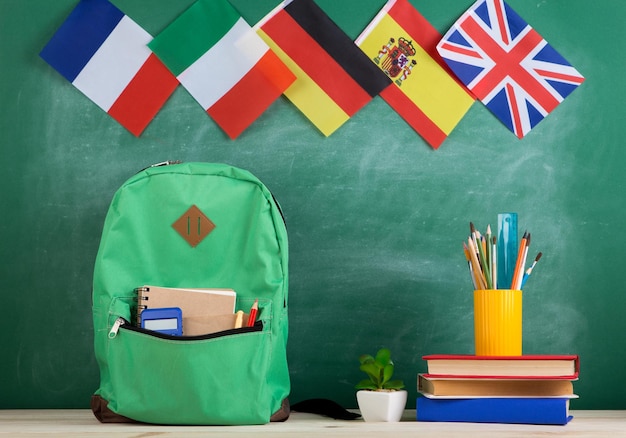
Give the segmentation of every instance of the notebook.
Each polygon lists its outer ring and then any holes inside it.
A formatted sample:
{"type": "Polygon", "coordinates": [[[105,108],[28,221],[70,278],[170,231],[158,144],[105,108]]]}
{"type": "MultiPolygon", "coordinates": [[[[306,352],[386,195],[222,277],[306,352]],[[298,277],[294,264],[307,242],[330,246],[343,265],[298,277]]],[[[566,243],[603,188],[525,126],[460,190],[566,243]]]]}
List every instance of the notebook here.
{"type": "Polygon", "coordinates": [[[233,328],[235,321],[236,292],[231,289],[172,288],[156,286],[144,285],[135,289],[138,298],[137,325],[140,325],[141,312],[145,309],[179,307],[182,311],[183,335],[188,336],[200,335],[233,328]]]}

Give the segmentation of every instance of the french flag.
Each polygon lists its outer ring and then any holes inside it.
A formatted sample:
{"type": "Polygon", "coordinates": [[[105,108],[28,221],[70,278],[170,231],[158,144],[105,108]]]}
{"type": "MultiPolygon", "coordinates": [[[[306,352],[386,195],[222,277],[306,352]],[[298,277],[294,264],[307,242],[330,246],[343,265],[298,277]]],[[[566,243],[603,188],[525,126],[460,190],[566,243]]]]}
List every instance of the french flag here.
{"type": "Polygon", "coordinates": [[[41,52],[40,56],[83,93],[133,134],[139,136],[172,94],[179,82],[147,46],[153,37],[107,0],[81,0],[41,52]]]}

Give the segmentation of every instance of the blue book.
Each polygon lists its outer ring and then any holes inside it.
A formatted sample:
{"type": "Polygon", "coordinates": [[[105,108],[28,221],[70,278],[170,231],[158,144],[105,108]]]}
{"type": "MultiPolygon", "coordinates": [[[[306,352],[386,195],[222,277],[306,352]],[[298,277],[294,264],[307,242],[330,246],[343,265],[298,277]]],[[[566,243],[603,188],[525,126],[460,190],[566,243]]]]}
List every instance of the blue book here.
{"type": "Polygon", "coordinates": [[[507,423],[557,425],[565,425],[573,418],[569,413],[569,399],[565,398],[482,398],[460,399],[436,399],[425,397],[418,397],[416,405],[418,421],[447,422],[507,423]]]}

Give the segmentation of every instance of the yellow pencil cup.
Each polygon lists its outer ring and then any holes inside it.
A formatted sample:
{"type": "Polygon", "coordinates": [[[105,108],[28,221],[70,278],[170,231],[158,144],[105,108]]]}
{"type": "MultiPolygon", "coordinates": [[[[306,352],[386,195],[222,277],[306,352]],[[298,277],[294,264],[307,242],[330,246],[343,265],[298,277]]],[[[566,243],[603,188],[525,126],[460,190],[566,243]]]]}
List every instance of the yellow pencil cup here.
{"type": "Polygon", "coordinates": [[[491,290],[474,290],[474,297],[475,354],[481,356],[522,356],[522,290],[489,289],[491,290]]]}

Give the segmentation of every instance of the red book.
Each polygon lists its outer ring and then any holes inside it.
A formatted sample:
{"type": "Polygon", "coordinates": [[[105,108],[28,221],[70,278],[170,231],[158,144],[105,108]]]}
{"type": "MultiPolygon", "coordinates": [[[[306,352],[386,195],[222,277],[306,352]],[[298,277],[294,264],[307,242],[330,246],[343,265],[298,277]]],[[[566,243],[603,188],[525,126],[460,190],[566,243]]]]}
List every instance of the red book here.
{"type": "Polygon", "coordinates": [[[579,370],[579,355],[533,355],[511,356],[486,356],[464,355],[427,355],[422,358],[427,361],[428,377],[486,378],[495,379],[556,379],[573,380],[578,378],[579,370]]]}

